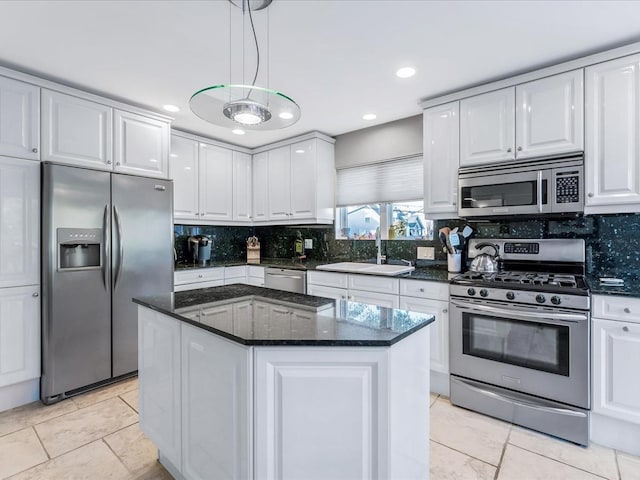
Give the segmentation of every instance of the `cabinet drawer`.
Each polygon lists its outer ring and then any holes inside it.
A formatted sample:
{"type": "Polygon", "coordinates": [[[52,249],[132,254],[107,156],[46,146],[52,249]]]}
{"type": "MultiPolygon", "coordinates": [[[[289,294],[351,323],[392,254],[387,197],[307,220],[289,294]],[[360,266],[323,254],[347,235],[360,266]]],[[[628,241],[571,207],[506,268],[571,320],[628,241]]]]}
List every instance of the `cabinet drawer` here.
{"type": "Polygon", "coordinates": [[[367,275],[349,274],[348,281],[348,286],[350,290],[352,289],[370,292],[376,292],[397,295],[399,294],[399,279],[395,278],[390,278],[367,275]]]}
{"type": "Polygon", "coordinates": [[[248,266],[248,276],[251,277],[259,278],[264,279],[264,267],[250,266],[248,266]]]}
{"type": "Polygon", "coordinates": [[[211,281],[218,280],[224,280],[224,268],[217,267],[219,268],[198,269],[179,271],[174,272],[174,285],[181,285],[190,283],[211,281]]]}
{"type": "Polygon", "coordinates": [[[312,271],[307,271],[307,283],[315,285],[321,285],[338,288],[347,288],[348,284],[347,279],[347,274],[341,273],[328,272],[312,271]]]}
{"type": "Polygon", "coordinates": [[[354,302],[363,303],[383,307],[397,309],[399,308],[399,297],[395,294],[378,293],[370,291],[363,291],[353,290],[349,290],[348,300],[354,302]]]}
{"type": "Polygon", "coordinates": [[[640,323],[640,299],[636,298],[594,295],[592,298],[593,304],[593,317],[598,318],[639,323],[640,323]]]}
{"type": "Polygon", "coordinates": [[[240,266],[226,267],[224,269],[224,278],[227,279],[246,278],[246,266],[242,265],[244,266],[240,266]]]}
{"type": "Polygon", "coordinates": [[[215,280],[213,281],[199,282],[183,284],[179,285],[176,284],[174,288],[174,292],[193,290],[207,288],[215,287],[224,285],[224,280],[215,280]]]}
{"type": "Polygon", "coordinates": [[[414,297],[448,301],[449,293],[449,287],[448,283],[404,279],[400,279],[400,295],[414,297]]]}

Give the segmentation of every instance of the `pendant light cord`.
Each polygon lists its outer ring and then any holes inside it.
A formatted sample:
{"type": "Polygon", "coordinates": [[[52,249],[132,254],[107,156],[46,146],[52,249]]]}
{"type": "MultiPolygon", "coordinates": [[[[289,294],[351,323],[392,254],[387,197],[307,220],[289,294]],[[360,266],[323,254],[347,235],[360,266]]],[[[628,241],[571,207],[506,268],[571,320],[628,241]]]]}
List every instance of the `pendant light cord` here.
{"type": "MultiPolygon", "coordinates": [[[[250,22],[255,44],[257,57],[256,68],[255,74],[251,86],[254,87],[257,79],[260,63],[260,54],[258,42],[254,24],[252,16],[252,13],[250,4],[250,0],[246,0],[247,6],[250,22]]],[[[251,94],[252,90],[251,88],[247,97],[251,94]]]]}

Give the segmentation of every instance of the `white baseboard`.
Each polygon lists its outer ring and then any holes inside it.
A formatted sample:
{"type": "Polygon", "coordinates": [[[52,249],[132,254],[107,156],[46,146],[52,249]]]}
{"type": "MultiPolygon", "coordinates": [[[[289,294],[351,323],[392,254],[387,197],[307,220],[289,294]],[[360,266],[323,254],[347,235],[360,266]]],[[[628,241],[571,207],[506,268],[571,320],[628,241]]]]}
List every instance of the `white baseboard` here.
{"type": "Polygon", "coordinates": [[[590,418],[591,433],[590,438],[591,442],[628,453],[636,456],[640,456],[640,424],[637,424],[597,414],[592,412],[590,418]]]}
{"type": "Polygon", "coordinates": [[[430,373],[430,389],[431,393],[433,393],[449,397],[449,374],[439,372],[431,370],[430,373]]]}
{"type": "Polygon", "coordinates": [[[11,385],[0,388],[0,412],[7,410],[39,400],[40,390],[40,379],[36,378],[22,383],[11,385]]]}

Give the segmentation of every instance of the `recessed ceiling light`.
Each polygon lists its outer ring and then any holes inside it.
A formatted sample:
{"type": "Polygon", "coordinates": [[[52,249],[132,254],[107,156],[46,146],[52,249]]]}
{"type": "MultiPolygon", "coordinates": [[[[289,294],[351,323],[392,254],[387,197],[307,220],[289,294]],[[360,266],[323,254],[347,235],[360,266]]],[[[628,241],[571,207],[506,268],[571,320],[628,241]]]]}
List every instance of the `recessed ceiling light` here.
{"type": "Polygon", "coordinates": [[[361,117],[365,120],[373,120],[377,118],[376,114],[370,113],[364,115],[361,117]]]}
{"type": "Polygon", "coordinates": [[[287,120],[293,118],[293,114],[289,112],[281,112],[279,115],[280,118],[283,119],[287,120]]]}
{"type": "Polygon", "coordinates": [[[415,68],[411,67],[404,67],[397,70],[396,75],[397,77],[402,78],[409,78],[415,75],[416,71],[415,68]]]}
{"type": "Polygon", "coordinates": [[[232,132],[233,133],[237,135],[244,135],[246,132],[244,130],[240,129],[233,129],[232,132]]]}
{"type": "Polygon", "coordinates": [[[180,108],[174,105],[168,104],[167,104],[162,107],[165,111],[166,111],[174,113],[180,111],[180,108]]]}

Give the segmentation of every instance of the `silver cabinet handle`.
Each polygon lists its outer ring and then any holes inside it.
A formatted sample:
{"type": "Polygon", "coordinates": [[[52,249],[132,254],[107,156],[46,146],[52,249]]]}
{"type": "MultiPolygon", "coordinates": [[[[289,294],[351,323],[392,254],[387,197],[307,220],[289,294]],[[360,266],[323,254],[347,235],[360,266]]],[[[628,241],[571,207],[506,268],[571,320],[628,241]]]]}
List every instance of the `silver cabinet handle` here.
{"type": "Polygon", "coordinates": [[[114,291],[117,287],[121,276],[122,266],[124,251],[124,245],[123,232],[120,217],[116,206],[114,204],[113,208],[114,214],[114,218],[116,226],[117,231],[119,251],[118,260],[114,285],[114,291]]]}
{"type": "Polygon", "coordinates": [[[448,311],[447,307],[446,309],[445,307],[442,311],[443,313],[447,313],[448,311]]]}
{"type": "Polygon", "coordinates": [[[623,311],[628,314],[631,313],[630,309],[627,307],[625,307],[623,311]]]}
{"type": "MultiPolygon", "coordinates": [[[[629,330],[630,329],[626,326],[625,326],[621,329],[625,332],[628,332],[629,330]]],[[[38,294],[33,294],[36,295],[38,294]]]]}
{"type": "Polygon", "coordinates": [[[517,149],[517,151],[522,151],[523,150],[522,146],[518,146],[517,149]]]}
{"type": "Polygon", "coordinates": [[[32,152],[34,153],[38,153],[38,148],[32,148],[32,152]]]}
{"type": "Polygon", "coordinates": [[[204,276],[201,274],[197,276],[199,277],[197,278],[201,278],[204,276]]]}
{"type": "Polygon", "coordinates": [[[111,160],[107,160],[106,163],[108,164],[112,164],[112,161],[111,160]]]}
{"type": "Polygon", "coordinates": [[[507,147],[507,152],[510,153],[512,152],[512,148],[510,146],[508,149],[507,147]]]}
{"type": "Polygon", "coordinates": [[[117,162],[116,165],[119,166],[121,165],[121,162],[117,162]]]}
{"type": "Polygon", "coordinates": [[[425,289],[424,291],[424,288],[420,288],[419,291],[423,293],[424,293],[425,289]]]}
{"type": "Polygon", "coordinates": [[[589,192],[588,195],[588,197],[592,198],[593,196],[594,198],[594,194],[591,192],[589,192]]]}
{"type": "Polygon", "coordinates": [[[39,297],[39,293],[38,292],[34,292],[32,295],[32,297],[36,297],[35,298],[39,297]]]}

